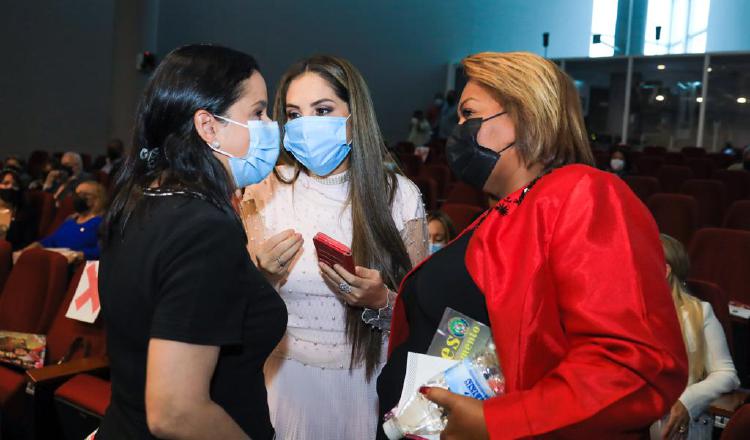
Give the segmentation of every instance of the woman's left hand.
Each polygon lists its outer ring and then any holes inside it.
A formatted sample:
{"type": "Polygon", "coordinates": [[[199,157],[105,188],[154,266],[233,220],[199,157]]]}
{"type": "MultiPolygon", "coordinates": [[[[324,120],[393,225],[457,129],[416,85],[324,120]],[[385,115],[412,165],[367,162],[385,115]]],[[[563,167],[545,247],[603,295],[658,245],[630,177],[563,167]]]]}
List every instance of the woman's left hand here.
{"type": "Polygon", "coordinates": [[[384,283],[380,271],[359,266],[355,266],[355,274],[353,274],[340,265],[336,264],[333,268],[323,263],[318,263],[325,281],[331,285],[335,293],[344,301],[351,306],[378,309],[385,306],[387,302],[388,289],[384,283]],[[348,288],[341,289],[343,285],[348,285],[348,288]]]}
{"type": "Polygon", "coordinates": [[[689,413],[683,404],[678,400],[671,408],[669,419],[662,429],[662,439],[667,440],[687,438],[689,426],[690,426],[690,417],[689,413]]]}
{"type": "Polygon", "coordinates": [[[441,433],[440,440],[485,440],[489,439],[484,417],[483,406],[483,402],[479,400],[453,393],[447,390],[436,387],[421,387],[420,390],[426,398],[444,408],[447,414],[447,424],[445,430],[441,433]]]}

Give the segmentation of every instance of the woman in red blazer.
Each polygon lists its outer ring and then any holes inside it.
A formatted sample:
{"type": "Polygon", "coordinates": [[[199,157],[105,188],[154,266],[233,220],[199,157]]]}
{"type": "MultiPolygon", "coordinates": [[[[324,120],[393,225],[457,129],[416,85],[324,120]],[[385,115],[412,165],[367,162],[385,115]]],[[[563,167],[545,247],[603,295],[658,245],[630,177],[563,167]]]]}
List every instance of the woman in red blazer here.
{"type": "Polygon", "coordinates": [[[407,352],[425,352],[447,306],[490,325],[506,379],[506,394],[483,402],[435,388],[422,389],[426,396],[448,410],[448,424],[440,439],[503,439],[531,437],[583,439],[595,438],[622,439],[647,437],[649,424],[663,415],[678,398],[688,379],[684,344],[666,280],[664,261],[656,224],[644,206],[617,176],[591,168],[592,156],[582,120],[578,95],[570,79],[551,62],[530,53],[481,53],[462,60],[468,80],[458,109],[460,122],[449,139],[446,150],[452,171],[459,177],[501,200],[454,240],[405,277],[394,311],[388,361],[377,381],[382,415],[396,405],[403,382],[407,352]]]}

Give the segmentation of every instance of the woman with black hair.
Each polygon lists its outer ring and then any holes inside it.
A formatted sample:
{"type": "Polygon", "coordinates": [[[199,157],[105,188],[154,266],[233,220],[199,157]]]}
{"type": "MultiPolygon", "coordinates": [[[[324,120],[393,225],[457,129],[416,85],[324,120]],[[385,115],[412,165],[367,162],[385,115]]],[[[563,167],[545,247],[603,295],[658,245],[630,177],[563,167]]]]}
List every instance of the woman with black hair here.
{"type": "Polygon", "coordinates": [[[99,286],[111,367],[112,399],[96,439],[198,438],[269,439],[275,435],[269,417],[262,367],[266,358],[285,332],[287,313],[283,302],[254,266],[246,250],[246,238],[232,198],[236,188],[259,182],[271,171],[279,153],[279,127],[267,117],[267,88],[254,59],[246,54],[218,46],[192,45],[173,50],[161,63],[147,87],[137,113],[133,144],[115,183],[114,197],[104,222],[99,286]]]}

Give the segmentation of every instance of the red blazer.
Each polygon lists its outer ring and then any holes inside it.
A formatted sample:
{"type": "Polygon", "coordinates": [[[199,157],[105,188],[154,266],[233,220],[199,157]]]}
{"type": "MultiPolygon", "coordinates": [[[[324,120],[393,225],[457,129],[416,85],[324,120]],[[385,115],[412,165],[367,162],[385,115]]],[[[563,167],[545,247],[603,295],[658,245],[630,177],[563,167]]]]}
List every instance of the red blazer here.
{"type": "MultiPolygon", "coordinates": [[[[481,217],[467,250],[466,263],[469,273],[486,298],[492,332],[506,379],[507,394],[484,402],[484,414],[491,440],[536,436],[577,439],[600,438],[614,439],[641,438],[652,422],[666,414],[687,385],[687,359],[675,308],[666,280],[665,262],[656,224],[646,208],[617,176],[582,165],[571,165],[556,170],[541,179],[529,191],[520,205],[507,201],[520,197],[520,190],[481,217]]],[[[401,344],[409,333],[402,302],[396,301],[389,349],[401,344]]]]}

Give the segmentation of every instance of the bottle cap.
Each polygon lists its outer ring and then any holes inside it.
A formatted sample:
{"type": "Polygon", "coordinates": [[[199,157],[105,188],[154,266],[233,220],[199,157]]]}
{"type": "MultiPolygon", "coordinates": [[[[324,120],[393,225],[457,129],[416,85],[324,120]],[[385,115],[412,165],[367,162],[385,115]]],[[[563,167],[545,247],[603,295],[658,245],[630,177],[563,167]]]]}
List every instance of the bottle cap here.
{"type": "Polygon", "coordinates": [[[403,438],[405,434],[400,428],[397,423],[395,417],[388,420],[383,423],[383,428],[385,435],[391,440],[399,440],[403,438]]]}

